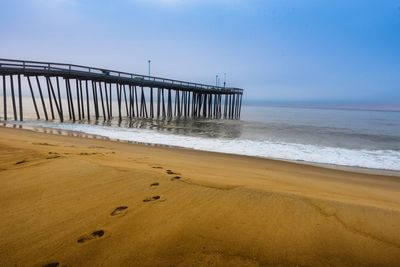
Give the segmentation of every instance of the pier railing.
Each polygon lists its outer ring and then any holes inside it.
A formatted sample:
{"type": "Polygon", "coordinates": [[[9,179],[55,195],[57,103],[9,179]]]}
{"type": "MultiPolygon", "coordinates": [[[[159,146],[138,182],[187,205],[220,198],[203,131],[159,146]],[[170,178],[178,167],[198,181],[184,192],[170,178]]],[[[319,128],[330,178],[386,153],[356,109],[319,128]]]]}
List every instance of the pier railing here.
{"type": "Polygon", "coordinates": [[[145,82],[146,81],[174,85],[184,86],[196,89],[218,91],[229,93],[242,93],[243,89],[210,85],[165,78],[154,76],[149,76],[112,70],[103,68],[85,66],[73,64],[62,63],[46,62],[22,60],[6,59],[0,57],[0,68],[17,69],[21,69],[27,71],[36,71],[34,70],[46,71],[49,73],[58,73],[62,72],[71,75],[77,74],[82,75],[86,74],[91,75],[102,76],[106,78],[122,78],[145,82]]]}

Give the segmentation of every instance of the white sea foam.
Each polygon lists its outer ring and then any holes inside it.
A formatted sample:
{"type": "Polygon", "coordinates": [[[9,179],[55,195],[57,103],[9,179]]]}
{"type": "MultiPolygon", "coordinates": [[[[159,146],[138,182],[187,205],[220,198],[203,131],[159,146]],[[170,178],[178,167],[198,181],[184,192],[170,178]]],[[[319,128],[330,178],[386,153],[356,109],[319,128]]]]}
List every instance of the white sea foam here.
{"type": "Polygon", "coordinates": [[[59,124],[39,122],[27,122],[26,125],[44,127],[72,131],[77,131],[88,134],[106,137],[113,139],[127,141],[174,146],[199,150],[270,158],[328,164],[400,171],[400,151],[390,150],[360,150],[330,147],[322,147],[313,145],[279,142],[268,140],[260,141],[240,139],[222,139],[187,136],[153,131],[145,129],[102,126],[82,124],[75,124],[67,123],[59,124]]]}

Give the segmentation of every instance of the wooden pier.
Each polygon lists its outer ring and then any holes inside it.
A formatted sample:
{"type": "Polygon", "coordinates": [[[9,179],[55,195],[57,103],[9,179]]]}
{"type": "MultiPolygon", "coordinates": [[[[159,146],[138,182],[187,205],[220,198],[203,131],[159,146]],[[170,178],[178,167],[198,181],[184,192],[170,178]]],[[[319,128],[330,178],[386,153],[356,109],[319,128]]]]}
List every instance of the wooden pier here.
{"type": "Polygon", "coordinates": [[[170,118],[174,117],[193,118],[240,119],[243,90],[238,88],[222,87],[129,73],[97,68],[69,64],[18,60],[0,59],[0,70],[3,104],[3,118],[23,121],[24,104],[23,99],[23,93],[28,90],[38,119],[63,121],[67,119],[72,121],[83,120],[109,120],[116,117],[120,119],[125,118],[170,118]],[[7,98],[11,98],[11,108],[8,102],[7,98]]]}

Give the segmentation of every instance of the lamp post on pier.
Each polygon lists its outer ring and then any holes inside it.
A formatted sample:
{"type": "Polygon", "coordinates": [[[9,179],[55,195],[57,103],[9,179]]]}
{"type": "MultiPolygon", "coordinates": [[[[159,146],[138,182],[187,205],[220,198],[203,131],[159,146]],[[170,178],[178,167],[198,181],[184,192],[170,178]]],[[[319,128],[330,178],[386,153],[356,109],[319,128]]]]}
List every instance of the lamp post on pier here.
{"type": "Polygon", "coordinates": [[[224,73],[224,89],[226,86],[226,73],[224,73]]]}
{"type": "Polygon", "coordinates": [[[150,77],[151,71],[150,73],[151,69],[151,60],[148,60],[148,75],[150,79],[150,77]]]}

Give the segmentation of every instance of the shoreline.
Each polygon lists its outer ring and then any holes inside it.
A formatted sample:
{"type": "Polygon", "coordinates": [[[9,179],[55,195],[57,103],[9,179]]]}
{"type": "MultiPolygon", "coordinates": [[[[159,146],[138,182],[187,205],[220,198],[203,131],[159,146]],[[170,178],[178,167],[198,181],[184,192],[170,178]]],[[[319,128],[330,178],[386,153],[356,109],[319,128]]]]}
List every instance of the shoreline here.
{"type": "Polygon", "coordinates": [[[210,152],[126,143],[116,141],[41,133],[27,130],[0,127],[0,205],[3,209],[0,224],[0,266],[43,266],[57,262],[61,266],[269,266],[395,266],[400,259],[400,179],[392,176],[360,173],[267,159],[210,152]]]}
{"type": "Polygon", "coordinates": [[[277,161],[287,162],[302,165],[314,166],[324,168],[359,173],[367,174],[384,175],[396,177],[400,177],[400,171],[384,169],[379,169],[355,166],[348,166],[335,164],[311,162],[299,160],[293,160],[277,158],[257,156],[245,155],[221,152],[213,151],[199,150],[192,148],[183,147],[171,145],[148,143],[124,140],[111,138],[99,135],[84,133],[84,132],[61,129],[51,128],[39,126],[25,126],[21,124],[15,124],[3,122],[0,127],[11,128],[16,128],[23,130],[56,135],[68,136],[84,138],[95,139],[99,139],[108,141],[112,141],[122,143],[155,147],[163,147],[168,148],[202,152],[215,153],[225,155],[229,155],[241,157],[245,157],[263,159],[277,161]]]}

